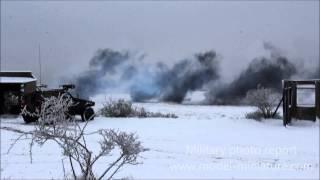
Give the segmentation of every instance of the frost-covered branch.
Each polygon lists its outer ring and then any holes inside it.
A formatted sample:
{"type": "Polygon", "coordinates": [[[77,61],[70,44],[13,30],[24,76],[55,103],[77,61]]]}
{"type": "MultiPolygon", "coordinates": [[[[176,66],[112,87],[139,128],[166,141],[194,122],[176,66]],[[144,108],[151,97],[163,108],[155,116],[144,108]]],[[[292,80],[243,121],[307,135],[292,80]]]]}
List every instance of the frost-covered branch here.
{"type": "MultiPolygon", "coordinates": [[[[113,129],[102,129],[89,134],[92,135],[100,136],[99,147],[99,153],[96,155],[93,154],[93,150],[89,147],[86,141],[86,137],[90,135],[84,133],[89,122],[88,120],[85,124],[81,124],[73,119],[66,113],[68,109],[72,104],[71,100],[68,96],[60,95],[62,96],[46,98],[41,107],[41,111],[37,111],[35,115],[40,117],[39,121],[35,124],[34,130],[26,131],[10,127],[1,127],[1,129],[13,132],[20,134],[10,147],[10,149],[24,136],[28,136],[31,138],[30,149],[30,156],[32,161],[32,147],[35,143],[41,146],[45,144],[48,141],[56,142],[63,151],[63,155],[68,158],[73,177],[75,179],[101,179],[108,175],[110,179],[117,173],[120,168],[127,164],[133,165],[138,164],[137,158],[141,152],[146,151],[143,147],[135,134],[112,130],[113,129]],[[96,177],[94,170],[94,166],[96,162],[110,154],[113,151],[118,152],[119,155],[113,163],[109,164],[100,176],[96,177]],[[79,170],[75,167],[78,166],[79,170]]],[[[25,113],[30,113],[25,110],[25,113]]]]}
{"type": "Polygon", "coordinates": [[[274,110],[278,102],[281,98],[281,95],[274,90],[269,88],[265,88],[258,85],[257,89],[251,90],[247,92],[246,99],[250,105],[256,106],[259,109],[256,112],[248,114],[247,117],[252,117],[255,119],[259,119],[261,115],[264,118],[272,118],[274,110]]]}

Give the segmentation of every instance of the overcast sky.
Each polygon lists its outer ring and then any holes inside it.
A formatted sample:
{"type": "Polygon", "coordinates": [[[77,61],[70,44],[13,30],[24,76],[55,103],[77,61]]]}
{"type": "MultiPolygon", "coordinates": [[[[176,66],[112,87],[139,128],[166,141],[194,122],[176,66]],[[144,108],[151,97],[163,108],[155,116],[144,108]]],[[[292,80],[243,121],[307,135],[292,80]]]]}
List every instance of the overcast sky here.
{"type": "Polygon", "coordinates": [[[73,73],[84,70],[96,50],[100,48],[111,48],[117,50],[122,50],[126,49],[147,54],[147,60],[171,63],[177,60],[188,57],[197,52],[213,49],[222,57],[222,71],[227,78],[231,79],[235,73],[239,73],[252,58],[262,54],[262,42],[267,41],[278,47],[288,56],[294,59],[302,59],[307,66],[313,66],[319,62],[319,1],[232,1],[228,2],[218,1],[186,2],[180,1],[166,2],[168,1],[155,2],[137,1],[133,2],[69,1],[65,2],[57,1],[46,1],[42,2],[28,1],[5,2],[1,1],[1,70],[31,70],[38,77],[38,46],[41,45],[41,57],[43,64],[43,79],[48,82],[56,79],[63,74],[73,73]]]}

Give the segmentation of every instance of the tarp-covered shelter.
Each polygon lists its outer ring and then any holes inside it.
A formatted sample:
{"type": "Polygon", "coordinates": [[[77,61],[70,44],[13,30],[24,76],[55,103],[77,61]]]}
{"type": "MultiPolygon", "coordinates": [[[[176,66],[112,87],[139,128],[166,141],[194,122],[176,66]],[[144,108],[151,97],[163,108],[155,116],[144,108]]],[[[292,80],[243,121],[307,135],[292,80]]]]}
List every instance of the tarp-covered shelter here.
{"type": "Polygon", "coordinates": [[[283,83],[283,124],[286,125],[291,122],[291,118],[306,120],[316,121],[316,117],[320,118],[320,79],[313,80],[284,80],[283,83]]]}
{"type": "Polygon", "coordinates": [[[0,114],[17,114],[20,112],[21,98],[22,95],[34,92],[36,89],[36,79],[32,74],[31,72],[26,72],[28,71],[22,72],[7,71],[5,72],[0,72],[0,114]]]}

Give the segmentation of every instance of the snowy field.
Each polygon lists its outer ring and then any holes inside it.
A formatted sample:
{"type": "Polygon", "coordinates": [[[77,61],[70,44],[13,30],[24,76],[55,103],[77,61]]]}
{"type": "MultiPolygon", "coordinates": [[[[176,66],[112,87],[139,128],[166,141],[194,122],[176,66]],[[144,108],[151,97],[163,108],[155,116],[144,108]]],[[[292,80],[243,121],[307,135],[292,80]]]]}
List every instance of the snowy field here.
{"type": "MultiPolygon", "coordinates": [[[[282,120],[271,120],[259,122],[252,120],[245,119],[245,113],[253,111],[254,107],[216,106],[184,105],[161,103],[136,103],[135,106],[142,106],[151,112],[174,113],[180,117],[176,119],[156,118],[110,118],[98,117],[88,124],[87,132],[91,132],[103,128],[114,128],[124,131],[137,133],[145,148],[150,150],[141,154],[140,161],[144,163],[136,166],[126,166],[115,176],[119,178],[124,177],[138,179],[161,178],[230,178],[250,178],[319,179],[319,120],[315,123],[307,121],[292,122],[294,124],[286,128],[282,126],[282,120]]],[[[7,155],[7,151],[17,134],[1,130],[1,179],[63,179],[62,159],[61,150],[53,143],[49,143],[42,147],[35,146],[33,152],[33,161],[31,165],[28,145],[31,141],[27,140],[20,141],[7,155]]],[[[25,125],[21,117],[1,119],[1,126],[8,126],[31,131],[34,125],[25,125]]],[[[101,96],[94,99],[97,103],[96,110],[100,108],[104,100],[101,96]]],[[[100,174],[106,163],[100,161],[95,170],[100,174]]],[[[90,137],[89,145],[96,146],[98,138],[90,137]]]]}

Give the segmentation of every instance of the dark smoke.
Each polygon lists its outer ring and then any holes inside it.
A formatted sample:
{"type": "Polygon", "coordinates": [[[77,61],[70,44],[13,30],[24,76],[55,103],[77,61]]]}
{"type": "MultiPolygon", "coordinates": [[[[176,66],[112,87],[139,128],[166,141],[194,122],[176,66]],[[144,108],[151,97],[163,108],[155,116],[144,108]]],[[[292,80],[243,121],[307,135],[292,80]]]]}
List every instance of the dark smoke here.
{"type": "Polygon", "coordinates": [[[75,79],[78,94],[89,97],[102,92],[108,89],[122,89],[127,92],[129,92],[134,101],[143,101],[153,99],[169,102],[175,102],[179,103],[183,101],[187,93],[201,88],[208,83],[219,78],[219,62],[216,53],[212,51],[197,54],[192,58],[183,60],[177,63],[171,68],[162,63],[152,64],[148,64],[143,61],[144,56],[137,58],[127,52],[120,52],[109,49],[98,50],[96,54],[91,60],[89,64],[89,70],[83,73],[75,79]]]}
{"type": "Polygon", "coordinates": [[[224,85],[220,85],[220,88],[215,87],[210,90],[207,94],[207,98],[210,104],[236,104],[241,103],[241,100],[245,97],[247,92],[250,90],[257,88],[258,85],[268,88],[272,88],[281,91],[282,85],[281,83],[283,79],[288,79],[294,75],[297,71],[296,67],[285,57],[280,55],[278,52],[273,50],[270,45],[266,46],[265,44],[265,49],[271,51],[271,57],[269,58],[264,57],[260,58],[255,58],[243,72],[234,80],[229,84],[224,85]]]}
{"type": "Polygon", "coordinates": [[[114,51],[110,49],[104,49],[102,50],[98,50],[95,55],[90,61],[89,66],[89,70],[76,77],[76,92],[82,96],[89,97],[98,93],[105,87],[113,86],[116,83],[109,79],[104,78],[116,73],[116,68],[120,65],[128,61],[129,57],[129,52],[120,52],[114,51]]]}
{"type": "Polygon", "coordinates": [[[136,101],[141,101],[155,97],[162,101],[170,102],[174,102],[181,103],[184,99],[186,95],[189,91],[193,91],[202,88],[206,84],[219,78],[219,62],[216,53],[213,51],[208,51],[208,52],[196,54],[194,58],[181,61],[176,64],[170,69],[162,64],[158,66],[160,71],[157,71],[155,75],[149,82],[151,86],[147,86],[147,88],[138,89],[134,87],[131,93],[132,98],[136,101]],[[151,87],[153,89],[148,89],[151,87]]]}
{"type": "Polygon", "coordinates": [[[162,96],[163,101],[167,101],[182,102],[188,91],[193,91],[199,89],[209,82],[215,80],[219,78],[218,69],[218,62],[216,53],[214,51],[210,51],[202,54],[197,54],[194,60],[186,60],[182,62],[175,65],[172,70],[168,72],[167,77],[173,77],[171,78],[165,78],[163,82],[168,82],[162,96]]]}
{"type": "MultiPolygon", "coordinates": [[[[89,97],[101,93],[106,93],[109,89],[131,94],[132,101],[144,101],[153,99],[159,101],[182,103],[188,92],[206,88],[210,88],[206,95],[207,102],[211,104],[240,104],[248,91],[257,88],[258,85],[268,88],[272,88],[281,91],[281,83],[283,79],[288,79],[298,74],[295,65],[288,60],[278,49],[269,43],[264,43],[264,48],[270,55],[253,59],[246,69],[239,74],[231,83],[217,83],[220,77],[219,72],[219,60],[215,51],[209,51],[196,54],[190,58],[182,60],[171,66],[161,63],[151,64],[145,62],[145,55],[137,56],[127,51],[120,52],[110,49],[99,50],[91,60],[89,64],[89,70],[77,77],[75,81],[76,83],[77,91],[80,95],[89,97]]],[[[320,76],[318,70],[312,77],[317,78],[320,76]]]]}

